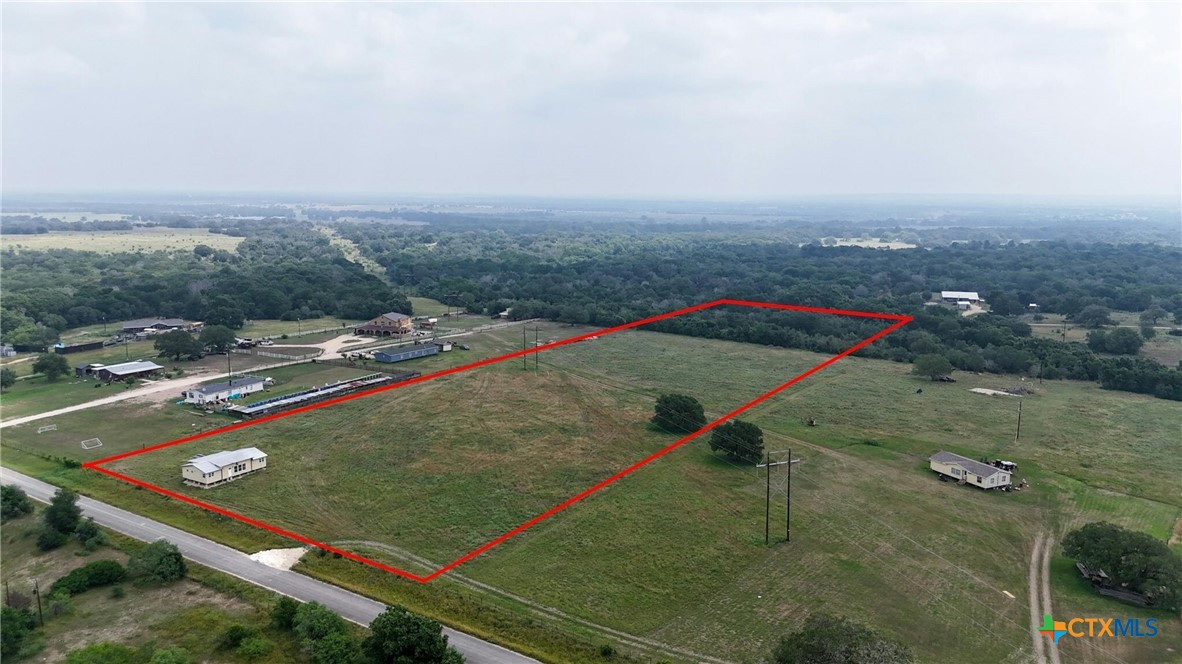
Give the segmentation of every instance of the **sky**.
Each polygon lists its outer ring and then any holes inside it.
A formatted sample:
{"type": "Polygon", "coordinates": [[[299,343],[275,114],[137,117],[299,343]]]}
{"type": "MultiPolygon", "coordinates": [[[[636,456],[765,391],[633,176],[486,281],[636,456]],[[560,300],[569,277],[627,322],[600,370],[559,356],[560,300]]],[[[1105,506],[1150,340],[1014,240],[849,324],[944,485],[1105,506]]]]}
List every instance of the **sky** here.
{"type": "Polygon", "coordinates": [[[2,184],[6,193],[41,191],[250,191],[632,197],[773,198],[806,195],[885,194],[1182,195],[1182,16],[1179,4],[629,4],[3,3],[3,103],[2,184]]]}

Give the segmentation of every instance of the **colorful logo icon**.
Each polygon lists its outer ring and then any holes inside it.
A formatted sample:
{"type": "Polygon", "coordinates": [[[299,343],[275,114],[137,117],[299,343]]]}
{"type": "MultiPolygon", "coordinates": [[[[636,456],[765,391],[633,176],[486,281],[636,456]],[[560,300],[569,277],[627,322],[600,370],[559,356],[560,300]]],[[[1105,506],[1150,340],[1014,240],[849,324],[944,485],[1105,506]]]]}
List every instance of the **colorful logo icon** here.
{"type": "Polygon", "coordinates": [[[1058,642],[1067,632],[1067,626],[1065,621],[1053,621],[1050,614],[1044,616],[1042,627],[1039,630],[1040,633],[1053,639],[1053,643],[1058,644],[1058,642]]]}

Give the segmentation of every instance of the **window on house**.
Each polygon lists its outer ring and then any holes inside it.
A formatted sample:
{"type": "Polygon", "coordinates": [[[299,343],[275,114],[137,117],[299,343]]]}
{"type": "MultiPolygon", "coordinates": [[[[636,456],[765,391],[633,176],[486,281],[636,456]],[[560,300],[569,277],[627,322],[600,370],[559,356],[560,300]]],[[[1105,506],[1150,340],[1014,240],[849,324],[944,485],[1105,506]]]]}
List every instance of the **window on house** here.
{"type": "Polygon", "coordinates": [[[982,477],[979,475],[977,475],[976,478],[976,482],[978,483],[982,483],[982,477]]]}
{"type": "Polygon", "coordinates": [[[951,471],[954,476],[960,476],[961,472],[959,468],[954,467],[950,469],[952,470],[951,471]]]}

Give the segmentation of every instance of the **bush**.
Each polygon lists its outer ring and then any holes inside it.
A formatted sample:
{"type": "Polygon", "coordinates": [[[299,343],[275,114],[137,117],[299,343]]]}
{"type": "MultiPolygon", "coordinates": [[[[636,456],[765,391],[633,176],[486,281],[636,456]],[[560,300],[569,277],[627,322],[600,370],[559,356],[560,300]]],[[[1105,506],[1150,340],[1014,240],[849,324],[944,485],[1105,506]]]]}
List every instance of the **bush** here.
{"type": "Polygon", "coordinates": [[[101,642],[71,651],[67,655],[65,660],[66,664],[136,664],[138,657],[135,649],[125,645],[107,642],[101,642]]]}
{"type": "Polygon", "coordinates": [[[299,602],[289,597],[283,596],[277,600],[271,612],[270,621],[273,627],[282,630],[292,630],[296,613],[299,607],[299,602]]]}
{"type": "Polygon", "coordinates": [[[80,522],[74,533],[87,551],[92,551],[108,542],[105,535],[96,524],[92,517],[80,522]]]}
{"type": "Polygon", "coordinates": [[[52,528],[45,527],[41,531],[37,540],[37,547],[42,551],[49,551],[58,548],[66,543],[68,536],[52,528]]]}
{"type": "Polygon", "coordinates": [[[157,584],[164,584],[174,582],[181,579],[185,576],[187,569],[182,556],[176,545],[166,540],[157,540],[146,547],[128,562],[128,575],[134,578],[140,583],[157,584]]]}
{"type": "Polygon", "coordinates": [[[32,633],[36,625],[34,615],[30,610],[8,606],[3,606],[0,610],[0,657],[6,658],[13,657],[19,653],[25,642],[32,633]]]}
{"type": "Polygon", "coordinates": [[[114,584],[124,580],[127,571],[118,562],[111,560],[102,560],[93,562],[70,572],[53,583],[49,589],[50,594],[55,594],[60,591],[70,595],[77,595],[89,589],[114,584]]]}
{"type": "Polygon", "coordinates": [[[217,648],[227,650],[237,649],[244,640],[252,637],[257,636],[258,632],[255,628],[240,624],[234,624],[227,628],[218,639],[217,648]]]}
{"type": "Polygon", "coordinates": [[[870,629],[849,619],[822,614],[814,614],[809,617],[801,630],[784,637],[773,651],[769,664],[808,664],[838,662],[845,664],[909,664],[915,660],[908,647],[881,636],[870,629]]]}
{"type": "Polygon", "coordinates": [[[317,602],[309,602],[300,605],[296,611],[293,623],[293,630],[308,649],[316,642],[332,634],[346,632],[347,626],[343,618],[323,605],[317,602]]]}
{"type": "Polygon", "coordinates": [[[117,585],[112,587],[110,595],[112,599],[121,599],[125,597],[125,591],[122,585],[117,585]]]}
{"type": "Polygon", "coordinates": [[[193,664],[194,660],[191,654],[183,648],[175,646],[155,651],[147,664],[193,664]]]}
{"type": "Polygon", "coordinates": [[[274,648],[274,644],[270,641],[260,636],[254,636],[243,639],[235,651],[237,655],[249,661],[253,661],[266,656],[271,653],[274,648]]]}
{"type": "Polygon", "coordinates": [[[33,505],[25,492],[20,488],[14,485],[3,485],[0,489],[0,523],[29,514],[33,511],[33,505]]]}

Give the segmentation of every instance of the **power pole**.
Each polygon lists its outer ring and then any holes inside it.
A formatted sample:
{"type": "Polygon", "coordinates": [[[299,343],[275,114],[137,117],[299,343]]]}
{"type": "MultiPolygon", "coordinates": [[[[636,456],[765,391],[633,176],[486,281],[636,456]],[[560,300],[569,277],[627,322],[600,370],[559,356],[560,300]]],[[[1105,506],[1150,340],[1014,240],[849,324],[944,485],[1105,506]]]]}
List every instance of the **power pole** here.
{"type": "Polygon", "coordinates": [[[523,324],[522,330],[523,332],[523,369],[528,371],[528,355],[524,354],[524,351],[527,350],[527,338],[526,333],[527,331],[523,324]]]}
{"type": "Polygon", "coordinates": [[[789,462],[787,468],[786,508],[786,542],[790,542],[790,515],[791,493],[792,461],[792,452],[790,447],[788,453],[789,462]]]}
{"type": "Polygon", "coordinates": [[[535,325],[535,346],[534,353],[535,365],[534,367],[536,371],[538,368],[538,357],[539,353],[538,353],[537,349],[539,345],[539,329],[535,325]]]}
{"type": "Polygon", "coordinates": [[[1020,431],[1022,408],[1022,402],[1020,399],[1018,403],[1017,421],[1017,425],[1014,442],[1018,442],[1020,435],[1020,431]]]}
{"type": "Polygon", "coordinates": [[[767,452],[765,461],[767,482],[765,505],[765,546],[770,544],[770,492],[771,486],[770,477],[771,471],[770,452],[767,452]]]}
{"type": "Polygon", "coordinates": [[[41,627],[44,627],[44,620],[38,582],[35,580],[34,594],[36,598],[37,602],[38,611],[40,622],[41,627]]]}

